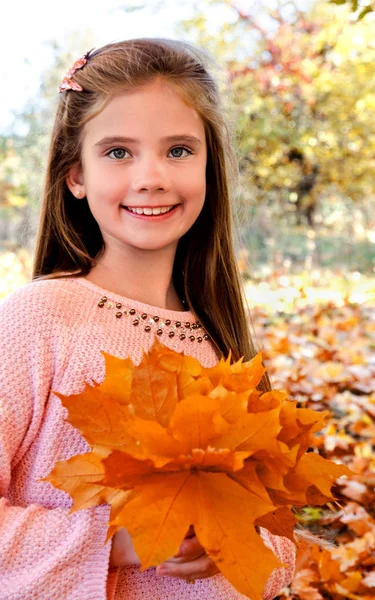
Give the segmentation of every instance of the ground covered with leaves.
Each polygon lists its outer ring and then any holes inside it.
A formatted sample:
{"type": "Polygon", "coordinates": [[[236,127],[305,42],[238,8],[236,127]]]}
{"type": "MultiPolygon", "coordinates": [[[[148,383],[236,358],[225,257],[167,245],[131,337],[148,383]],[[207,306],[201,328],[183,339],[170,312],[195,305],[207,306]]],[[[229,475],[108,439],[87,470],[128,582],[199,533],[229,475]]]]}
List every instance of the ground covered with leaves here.
{"type": "MultiPolygon", "coordinates": [[[[254,303],[252,313],[257,333],[274,386],[287,391],[300,402],[298,406],[330,411],[330,422],[317,438],[313,450],[327,458],[346,464],[355,473],[336,487],[337,503],[319,507],[308,507],[298,514],[301,524],[314,534],[326,540],[328,545],[301,542],[298,550],[296,575],[290,587],[278,596],[279,600],[363,599],[375,599],[375,288],[368,289],[361,302],[353,302],[350,293],[331,300],[310,303],[302,286],[296,295],[292,310],[272,310],[272,305],[254,303]]],[[[279,295],[283,285],[290,290],[293,280],[287,286],[285,281],[274,287],[279,295]]]]}

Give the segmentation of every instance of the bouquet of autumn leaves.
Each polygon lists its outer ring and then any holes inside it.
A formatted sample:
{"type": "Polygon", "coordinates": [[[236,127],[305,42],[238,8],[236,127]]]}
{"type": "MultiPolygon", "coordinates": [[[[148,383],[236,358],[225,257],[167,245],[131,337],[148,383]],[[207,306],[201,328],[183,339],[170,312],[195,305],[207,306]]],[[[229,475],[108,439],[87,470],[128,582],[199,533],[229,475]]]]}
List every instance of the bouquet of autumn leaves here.
{"type": "Polygon", "coordinates": [[[325,425],[327,414],[300,408],[281,391],[260,392],[257,387],[265,371],[260,352],[250,362],[222,360],[213,368],[205,368],[194,358],[177,353],[156,342],[137,367],[128,359],[121,359],[105,354],[106,376],[102,384],[88,385],[81,394],[66,396],[56,393],[68,411],[68,422],[80,430],[92,450],[57,463],[46,481],[70,494],[73,500],[72,511],[107,503],[112,506],[107,539],[123,526],[131,535],[143,569],[159,564],[176,554],[191,524],[200,543],[222,573],[239,592],[256,600],[261,598],[268,577],[281,563],[265,545],[258,529],[263,526],[273,534],[286,536],[292,540],[295,521],[291,507],[309,504],[323,504],[332,499],[331,489],[337,478],[350,473],[348,469],[307,450],[311,444],[313,434],[325,425]]]}

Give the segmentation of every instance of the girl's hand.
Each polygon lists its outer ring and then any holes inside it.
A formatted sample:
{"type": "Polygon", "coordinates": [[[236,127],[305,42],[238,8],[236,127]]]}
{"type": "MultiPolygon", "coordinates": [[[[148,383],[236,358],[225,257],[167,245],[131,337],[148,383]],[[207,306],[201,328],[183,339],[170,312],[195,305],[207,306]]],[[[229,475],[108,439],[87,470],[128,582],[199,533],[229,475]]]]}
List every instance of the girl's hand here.
{"type": "Polygon", "coordinates": [[[127,566],[141,563],[135,551],[132,539],[126,529],[123,528],[115,533],[112,539],[112,546],[110,555],[109,568],[114,568],[127,566]]]}
{"type": "Polygon", "coordinates": [[[189,531],[181,545],[178,554],[169,559],[157,567],[156,571],[158,575],[164,575],[174,577],[178,577],[192,582],[196,579],[200,579],[210,577],[218,573],[219,571],[215,564],[206,554],[204,548],[200,545],[192,527],[190,527],[189,531]]]}

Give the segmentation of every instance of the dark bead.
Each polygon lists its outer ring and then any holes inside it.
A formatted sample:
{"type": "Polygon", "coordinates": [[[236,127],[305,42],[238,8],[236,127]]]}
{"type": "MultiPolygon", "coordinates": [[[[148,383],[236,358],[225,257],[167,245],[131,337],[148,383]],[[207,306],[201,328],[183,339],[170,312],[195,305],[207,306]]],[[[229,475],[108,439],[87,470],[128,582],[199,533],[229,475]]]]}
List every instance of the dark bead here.
{"type": "Polygon", "coordinates": [[[151,330],[151,326],[149,325],[144,328],[144,329],[146,332],[150,332],[151,330]]]}
{"type": "Polygon", "coordinates": [[[107,302],[107,297],[105,296],[103,297],[102,297],[101,301],[103,302],[107,302]]]}
{"type": "Polygon", "coordinates": [[[184,340],[186,338],[185,334],[181,334],[180,337],[181,340],[184,340]]]}
{"type": "Polygon", "coordinates": [[[197,329],[198,327],[197,323],[194,323],[192,326],[193,329],[197,329]]]}
{"type": "Polygon", "coordinates": [[[103,307],[104,306],[104,302],[101,300],[98,304],[99,307],[103,307]]]}
{"type": "Polygon", "coordinates": [[[189,339],[191,340],[189,341],[193,341],[191,342],[195,341],[195,336],[191,335],[189,339]]]}
{"type": "Polygon", "coordinates": [[[117,312],[116,315],[117,318],[121,318],[122,316],[122,312],[117,312]]]}
{"type": "Polygon", "coordinates": [[[206,333],[203,337],[204,340],[208,340],[209,338],[209,337],[206,333]]]}
{"type": "Polygon", "coordinates": [[[190,322],[186,322],[185,325],[186,328],[190,328],[190,322]]]}
{"type": "Polygon", "coordinates": [[[178,328],[181,326],[181,322],[177,321],[175,325],[176,325],[177,329],[178,328]]]}
{"type": "Polygon", "coordinates": [[[157,322],[159,321],[159,316],[154,316],[153,319],[156,323],[157,322]]]}
{"type": "Polygon", "coordinates": [[[121,309],[122,308],[122,304],[120,303],[116,303],[116,308],[121,309]]]}
{"type": "Polygon", "coordinates": [[[148,315],[145,313],[144,312],[141,316],[141,317],[144,321],[146,319],[148,315]]]}
{"type": "Polygon", "coordinates": [[[169,319],[165,321],[165,323],[168,327],[171,323],[171,322],[169,319]]]}
{"type": "Polygon", "coordinates": [[[203,340],[203,338],[201,337],[199,337],[197,338],[199,343],[201,343],[203,340]]]}
{"type": "Polygon", "coordinates": [[[139,321],[140,320],[136,319],[134,320],[133,321],[133,325],[135,326],[139,325],[139,321]]]}
{"type": "Polygon", "coordinates": [[[169,337],[171,338],[174,337],[175,334],[174,331],[170,331],[169,333],[169,337]]]}
{"type": "Polygon", "coordinates": [[[132,309],[129,310],[129,314],[131,315],[135,315],[136,314],[136,310],[132,308],[132,309]]]}
{"type": "Polygon", "coordinates": [[[156,333],[157,333],[158,336],[161,336],[163,332],[163,330],[162,329],[158,329],[156,333]]]}

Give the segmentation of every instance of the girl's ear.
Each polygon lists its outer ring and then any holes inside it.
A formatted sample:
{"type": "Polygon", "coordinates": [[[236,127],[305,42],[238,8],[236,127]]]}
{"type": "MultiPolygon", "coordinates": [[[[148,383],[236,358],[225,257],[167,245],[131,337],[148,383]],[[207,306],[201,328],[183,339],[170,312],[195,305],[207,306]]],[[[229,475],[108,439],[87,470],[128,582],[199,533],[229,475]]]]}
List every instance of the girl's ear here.
{"type": "Polygon", "coordinates": [[[78,162],[73,164],[70,168],[67,176],[66,177],[66,183],[69,189],[73,195],[79,198],[85,197],[86,195],[81,165],[78,162]]]}

